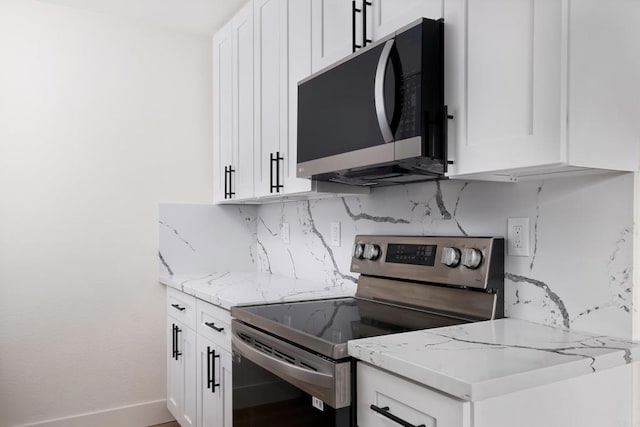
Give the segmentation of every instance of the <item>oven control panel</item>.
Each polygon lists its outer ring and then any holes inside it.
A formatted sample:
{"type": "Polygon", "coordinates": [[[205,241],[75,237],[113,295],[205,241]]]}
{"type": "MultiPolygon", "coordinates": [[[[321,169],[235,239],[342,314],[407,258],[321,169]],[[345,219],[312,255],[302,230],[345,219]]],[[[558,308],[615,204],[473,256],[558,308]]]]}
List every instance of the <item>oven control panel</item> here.
{"type": "Polygon", "coordinates": [[[352,256],[351,272],[386,277],[480,288],[486,288],[491,274],[502,274],[504,266],[504,239],[492,237],[392,236],[370,236],[358,235],[355,240],[352,256]]]}

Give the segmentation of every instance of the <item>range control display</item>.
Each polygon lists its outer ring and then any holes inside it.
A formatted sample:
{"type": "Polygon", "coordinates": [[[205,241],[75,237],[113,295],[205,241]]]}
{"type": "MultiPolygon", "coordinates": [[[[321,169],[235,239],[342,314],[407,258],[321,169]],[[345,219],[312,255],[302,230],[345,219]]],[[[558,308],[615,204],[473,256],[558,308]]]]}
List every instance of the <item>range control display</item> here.
{"type": "Polygon", "coordinates": [[[435,266],[436,253],[437,245],[425,245],[403,244],[395,244],[391,243],[387,245],[387,251],[385,260],[387,263],[410,264],[416,265],[431,266],[435,266]]]}

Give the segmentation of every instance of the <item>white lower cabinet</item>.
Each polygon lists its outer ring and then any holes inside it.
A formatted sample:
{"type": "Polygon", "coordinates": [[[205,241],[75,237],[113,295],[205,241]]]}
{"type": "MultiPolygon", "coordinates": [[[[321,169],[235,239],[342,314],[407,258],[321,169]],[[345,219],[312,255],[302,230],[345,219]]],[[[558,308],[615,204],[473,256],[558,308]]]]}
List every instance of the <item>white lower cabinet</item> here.
{"type": "Polygon", "coordinates": [[[167,290],[167,408],[182,427],[232,427],[232,367],[230,333],[230,313],[225,310],[168,287],[167,290]]]}
{"type": "MultiPolygon", "coordinates": [[[[357,362],[357,419],[359,427],[396,427],[400,426],[449,427],[559,427],[574,426],[589,427],[612,426],[632,426],[633,366],[629,364],[618,367],[565,379],[558,373],[558,381],[536,385],[537,379],[533,379],[530,388],[473,401],[465,401],[364,363],[357,362]]],[[[523,379],[512,378],[515,384],[523,379]]],[[[479,365],[478,369],[488,369],[479,365]]],[[[501,363],[500,359],[492,363],[501,363]]]]}
{"type": "Polygon", "coordinates": [[[167,346],[168,350],[167,367],[167,406],[169,410],[182,427],[196,426],[196,389],[195,385],[196,375],[196,335],[194,331],[181,322],[169,315],[167,319],[167,346]]]}
{"type": "Polygon", "coordinates": [[[231,354],[205,338],[198,336],[197,341],[197,410],[197,427],[219,427],[232,425],[232,409],[230,392],[232,388],[231,365],[231,354]]]}
{"type": "Polygon", "coordinates": [[[431,427],[471,427],[470,403],[452,398],[440,393],[408,381],[396,376],[362,363],[358,363],[357,374],[357,413],[358,425],[362,427],[396,427],[400,425],[409,425],[431,427]]]}

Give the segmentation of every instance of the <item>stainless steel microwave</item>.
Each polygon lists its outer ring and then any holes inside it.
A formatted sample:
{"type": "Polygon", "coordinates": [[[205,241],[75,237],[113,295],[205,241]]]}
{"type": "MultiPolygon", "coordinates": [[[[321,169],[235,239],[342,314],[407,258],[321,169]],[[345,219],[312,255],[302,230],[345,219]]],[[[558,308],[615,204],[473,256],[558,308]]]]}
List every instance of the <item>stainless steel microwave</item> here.
{"type": "Polygon", "coordinates": [[[387,185],[441,178],[447,169],[447,110],[444,104],[444,23],[440,20],[421,19],[406,27],[299,82],[298,87],[297,176],[356,185],[387,185]]]}

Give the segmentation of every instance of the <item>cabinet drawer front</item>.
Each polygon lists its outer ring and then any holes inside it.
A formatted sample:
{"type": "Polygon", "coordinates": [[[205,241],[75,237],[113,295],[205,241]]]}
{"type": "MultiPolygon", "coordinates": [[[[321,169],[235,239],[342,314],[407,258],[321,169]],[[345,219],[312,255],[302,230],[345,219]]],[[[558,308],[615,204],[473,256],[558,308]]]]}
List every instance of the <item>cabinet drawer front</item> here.
{"type": "Polygon", "coordinates": [[[192,296],[176,290],[172,288],[167,287],[167,313],[169,316],[182,323],[187,327],[193,330],[196,330],[196,299],[192,296]]]}
{"type": "Polygon", "coordinates": [[[357,374],[357,407],[358,425],[372,427],[396,427],[400,424],[396,421],[391,418],[396,417],[412,425],[430,427],[457,427],[470,426],[470,403],[456,399],[362,363],[358,363],[357,374]]]}
{"type": "Polygon", "coordinates": [[[226,310],[208,303],[198,300],[196,304],[197,314],[197,333],[207,338],[227,351],[231,352],[231,320],[230,313],[226,310]]]}

